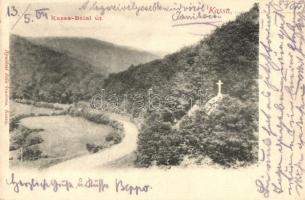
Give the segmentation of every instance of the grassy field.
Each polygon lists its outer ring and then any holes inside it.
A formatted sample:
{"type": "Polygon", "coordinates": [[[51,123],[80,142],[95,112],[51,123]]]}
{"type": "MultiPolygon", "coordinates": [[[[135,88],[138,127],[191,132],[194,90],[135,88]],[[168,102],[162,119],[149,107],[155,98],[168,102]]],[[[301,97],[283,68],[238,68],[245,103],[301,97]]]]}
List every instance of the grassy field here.
{"type": "MultiPolygon", "coordinates": [[[[55,163],[58,163],[79,156],[89,154],[89,153],[86,147],[87,144],[92,144],[96,145],[109,146],[110,144],[105,141],[106,137],[113,129],[109,126],[94,123],[80,117],[73,117],[69,115],[59,115],[57,116],[39,116],[27,117],[20,120],[19,124],[31,130],[37,129],[42,131],[32,133],[31,137],[35,136],[36,137],[42,138],[43,142],[33,145],[41,151],[43,156],[37,160],[25,161],[21,162],[18,158],[21,150],[19,149],[11,151],[11,167],[22,166],[40,168],[47,167],[55,163]]],[[[13,117],[22,114],[34,113],[35,115],[40,114],[49,114],[60,112],[62,111],[48,108],[36,107],[32,105],[27,105],[11,101],[11,117],[13,117]]],[[[11,136],[18,133],[18,129],[11,132],[11,136]]]]}
{"type": "Polygon", "coordinates": [[[48,108],[38,107],[31,105],[24,104],[18,103],[14,101],[10,101],[10,117],[12,118],[18,115],[25,114],[33,113],[36,114],[45,114],[58,113],[62,111],[48,108]]]}
{"type": "Polygon", "coordinates": [[[88,152],[86,148],[86,144],[88,143],[97,145],[101,145],[105,142],[105,138],[112,129],[108,126],[96,124],[79,117],[63,116],[44,116],[42,117],[34,117],[26,118],[21,120],[21,124],[31,129],[45,129],[39,133],[44,141],[44,142],[40,144],[42,151],[50,157],[58,157],[75,156],[84,154],[88,152]]]}

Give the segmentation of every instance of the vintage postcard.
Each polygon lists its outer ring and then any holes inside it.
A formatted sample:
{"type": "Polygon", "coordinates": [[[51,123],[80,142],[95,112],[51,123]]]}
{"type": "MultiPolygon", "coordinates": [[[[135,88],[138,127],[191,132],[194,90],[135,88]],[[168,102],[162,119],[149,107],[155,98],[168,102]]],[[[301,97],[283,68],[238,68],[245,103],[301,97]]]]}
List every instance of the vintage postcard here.
{"type": "Polygon", "coordinates": [[[305,200],[305,164],[304,155],[305,91],[304,70],[305,48],[305,0],[299,0],[163,0],[60,0],[1,0],[0,5],[1,96],[0,150],[0,200],[17,199],[94,199],[217,200],[305,200]]]}

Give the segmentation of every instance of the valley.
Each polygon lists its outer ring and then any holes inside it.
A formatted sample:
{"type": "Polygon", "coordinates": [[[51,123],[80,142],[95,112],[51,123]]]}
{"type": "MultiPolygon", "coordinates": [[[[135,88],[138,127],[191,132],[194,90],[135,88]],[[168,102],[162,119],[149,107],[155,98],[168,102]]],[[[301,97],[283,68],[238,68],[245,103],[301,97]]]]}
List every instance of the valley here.
{"type": "MultiPolygon", "coordinates": [[[[153,167],[168,167],[179,166],[184,163],[200,166],[208,163],[228,168],[246,167],[256,163],[258,154],[258,75],[259,7],[256,3],[248,12],[242,13],[233,20],[217,28],[208,36],[194,44],[161,58],[155,57],[151,54],[88,38],[26,38],[15,35],[11,35],[11,81],[12,85],[10,97],[13,101],[20,99],[25,102],[30,101],[30,107],[13,103],[12,123],[11,152],[25,144],[32,146],[29,154],[38,156],[28,157],[29,163],[39,162],[45,156],[54,156],[54,160],[42,168],[53,167],[59,169],[68,169],[74,166],[96,168],[104,166],[115,166],[116,162],[123,166],[125,162],[134,167],[148,168],[153,167]],[[223,96],[208,113],[203,107],[220,92],[217,82],[221,80],[223,96]],[[92,109],[92,99],[99,95],[99,104],[105,103],[102,109],[92,109]],[[156,109],[152,109],[150,98],[165,99],[156,109]],[[39,147],[43,148],[46,155],[39,152],[39,147]],[[199,101],[201,105],[194,107],[193,103],[199,101]],[[13,137],[16,131],[20,134],[17,138],[13,137]],[[56,104],[70,106],[66,107],[55,106],[56,104]],[[49,146],[43,142],[52,142],[49,146]],[[59,154],[62,151],[70,155],[59,154]],[[123,114],[129,119],[122,119],[123,114]],[[143,107],[143,102],[149,104],[143,107]],[[37,139],[34,135],[41,135],[37,139]]],[[[36,163],[32,165],[42,166],[36,163]]]]}

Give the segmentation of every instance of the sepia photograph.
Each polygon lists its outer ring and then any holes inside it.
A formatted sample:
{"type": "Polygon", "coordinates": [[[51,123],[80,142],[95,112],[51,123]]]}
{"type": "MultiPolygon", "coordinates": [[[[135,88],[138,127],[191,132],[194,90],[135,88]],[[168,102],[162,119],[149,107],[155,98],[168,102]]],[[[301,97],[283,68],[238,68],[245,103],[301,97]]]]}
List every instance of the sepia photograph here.
{"type": "Polygon", "coordinates": [[[305,1],[259,0],[220,0],[72,0],[51,1],[33,0],[2,0],[0,4],[0,94],[0,152],[0,200],[13,199],[67,199],[182,200],[264,200],[304,200],[305,96],[304,68],[305,48],[304,32],[305,24],[305,1]]]}
{"type": "MultiPolygon", "coordinates": [[[[187,4],[182,9],[180,4],[172,8],[172,36],[147,31],[143,33],[143,39],[136,39],[131,35],[120,35],[118,40],[110,39],[116,36],[117,32],[111,37],[97,31],[93,36],[83,35],[81,30],[74,36],[69,30],[65,33],[63,25],[54,28],[61,29],[60,36],[56,30],[41,34],[33,30],[23,29],[23,25],[13,25],[9,38],[10,60],[10,83],[9,162],[11,168],[26,168],[44,170],[78,168],[156,168],[169,169],[173,167],[186,168],[190,167],[213,168],[241,168],[257,164],[258,156],[258,70],[259,8],[258,3],[247,3],[247,10],[229,15],[235,15],[230,21],[222,22],[220,15],[229,14],[229,9],[210,9],[211,15],[202,14],[203,6],[195,8],[187,4]],[[186,35],[192,37],[191,41],[182,37],[186,35]],[[142,41],[149,37],[154,39],[142,41]],[[126,40],[120,44],[119,40],[126,40]]],[[[81,24],[96,20],[93,15],[85,14],[81,16],[60,13],[50,15],[50,8],[35,6],[36,17],[30,14],[24,20],[46,20],[55,22],[40,22],[42,27],[58,22],[63,23],[74,21],[81,24]]],[[[112,9],[104,9],[87,0],[78,10],[87,10],[93,6],[106,14],[112,9]]],[[[21,11],[12,5],[8,11],[11,16],[21,11]]],[[[165,9],[161,3],[153,4],[157,9],[165,9]]],[[[147,23],[153,23],[150,27],[155,28],[155,23],[145,19],[147,23]]],[[[144,30],[135,27],[134,32],[144,30]]],[[[115,27],[109,30],[118,31],[115,27]]]]}

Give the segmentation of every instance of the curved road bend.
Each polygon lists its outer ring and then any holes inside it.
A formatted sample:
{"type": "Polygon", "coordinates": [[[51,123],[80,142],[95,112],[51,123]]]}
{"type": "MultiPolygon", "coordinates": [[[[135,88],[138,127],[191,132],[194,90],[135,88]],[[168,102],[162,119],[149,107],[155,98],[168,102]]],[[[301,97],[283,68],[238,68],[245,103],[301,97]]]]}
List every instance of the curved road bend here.
{"type": "Polygon", "coordinates": [[[45,170],[60,170],[75,169],[80,170],[84,169],[85,170],[98,168],[110,162],[114,161],[127,155],[131,153],[136,150],[137,145],[138,129],[134,123],[127,119],[118,115],[114,114],[110,114],[109,117],[123,124],[124,130],[125,135],[121,143],[112,146],[100,152],[75,158],[57,164],[49,167],[45,170]]]}

